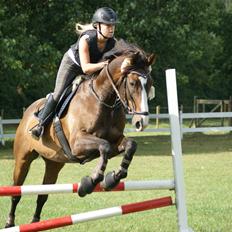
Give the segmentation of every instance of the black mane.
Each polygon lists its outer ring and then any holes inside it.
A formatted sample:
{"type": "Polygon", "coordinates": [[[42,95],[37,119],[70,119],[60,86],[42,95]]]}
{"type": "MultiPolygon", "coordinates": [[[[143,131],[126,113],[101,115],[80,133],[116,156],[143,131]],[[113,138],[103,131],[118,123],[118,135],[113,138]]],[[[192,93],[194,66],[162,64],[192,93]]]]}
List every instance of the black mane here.
{"type": "MultiPolygon", "coordinates": [[[[128,69],[127,71],[135,69],[140,69],[147,70],[149,65],[148,64],[147,55],[142,49],[137,46],[133,44],[129,43],[122,39],[118,40],[117,39],[115,46],[109,51],[104,54],[101,60],[102,61],[108,60],[111,61],[117,57],[124,55],[132,56],[136,54],[136,59],[133,60],[133,64],[126,69],[128,69]]],[[[100,69],[92,74],[88,75],[88,76],[92,78],[96,78],[101,71],[100,69]]]]}
{"type": "Polygon", "coordinates": [[[133,44],[129,43],[122,39],[121,39],[117,41],[114,47],[114,48],[107,52],[103,55],[103,60],[111,60],[118,56],[124,55],[128,55],[138,53],[140,55],[141,59],[145,61],[146,59],[146,55],[144,51],[140,48],[137,46],[133,44]]]}

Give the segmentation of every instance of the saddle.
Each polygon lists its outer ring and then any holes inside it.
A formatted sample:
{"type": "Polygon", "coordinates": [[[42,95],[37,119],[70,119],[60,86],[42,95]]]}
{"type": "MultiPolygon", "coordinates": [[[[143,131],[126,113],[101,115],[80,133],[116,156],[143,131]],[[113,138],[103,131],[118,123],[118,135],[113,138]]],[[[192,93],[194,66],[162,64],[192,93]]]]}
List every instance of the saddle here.
{"type": "MultiPolygon", "coordinates": [[[[68,107],[78,88],[83,81],[90,78],[83,75],[78,75],[75,79],[70,86],[67,87],[64,91],[58,102],[54,111],[54,112],[50,113],[46,119],[44,124],[46,125],[53,120],[53,124],[57,137],[66,157],[68,158],[70,162],[77,162],[81,164],[84,164],[84,160],[79,159],[75,156],[72,154],[70,146],[68,141],[64,133],[60,119],[64,113],[68,108],[68,107]]],[[[43,108],[42,108],[37,112],[35,114],[36,117],[40,118],[40,114],[42,113],[43,108]]]]}
{"type": "MultiPolygon", "coordinates": [[[[79,86],[83,81],[87,79],[84,75],[78,75],[74,80],[69,86],[67,86],[60,98],[55,108],[54,112],[52,112],[45,120],[47,125],[50,122],[54,116],[55,115],[59,117],[59,118],[63,115],[64,111],[68,108],[68,106],[76,92],[79,86]]],[[[38,111],[34,113],[35,116],[39,118],[42,113],[43,107],[38,110],[38,111]]]]}
{"type": "Polygon", "coordinates": [[[64,133],[60,119],[65,111],[68,107],[77,90],[80,85],[84,80],[89,79],[88,77],[81,75],[80,75],[73,81],[72,85],[68,86],[61,97],[57,105],[55,112],[55,116],[53,120],[53,123],[54,127],[57,137],[66,157],[68,158],[70,162],[73,162],[83,164],[85,163],[85,160],[82,160],[73,155],[68,141],[64,133]]]}

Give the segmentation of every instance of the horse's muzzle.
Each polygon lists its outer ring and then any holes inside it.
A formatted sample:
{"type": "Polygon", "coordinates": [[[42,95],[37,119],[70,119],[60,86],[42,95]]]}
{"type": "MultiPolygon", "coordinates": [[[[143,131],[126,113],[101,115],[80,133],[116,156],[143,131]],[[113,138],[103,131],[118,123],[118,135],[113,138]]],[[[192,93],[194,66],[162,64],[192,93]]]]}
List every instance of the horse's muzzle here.
{"type": "Polygon", "coordinates": [[[149,116],[139,115],[134,115],[132,119],[132,125],[135,126],[137,132],[143,131],[147,126],[149,121],[149,116]]]}

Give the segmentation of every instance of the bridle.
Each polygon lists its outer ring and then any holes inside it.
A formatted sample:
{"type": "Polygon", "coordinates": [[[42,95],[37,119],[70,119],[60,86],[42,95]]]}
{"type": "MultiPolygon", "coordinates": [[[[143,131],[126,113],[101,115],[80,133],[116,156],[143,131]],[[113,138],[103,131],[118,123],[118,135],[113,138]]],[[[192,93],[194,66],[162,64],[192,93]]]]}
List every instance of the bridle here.
{"type": "MultiPolygon", "coordinates": [[[[122,83],[124,82],[124,86],[126,98],[127,99],[123,100],[120,94],[113,81],[112,75],[111,74],[109,70],[109,64],[107,64],[105,68],[106,70],[107,77],[117,96],[117,97],[113,105],[110,105],[101,100],[94,89],[93,84],[93,79],[91,80],[90,85],[91,90],[96,99],[102,104],[107,107],[112,109],[122,104],[127,113],[131,115],[142,115],[146,116],[149,115],[149,112],[145,111],[143,112],[139,112],[135,111],[135,107],[134,107],[131,109],[128,104],[128,100],[126,92],[127,88],[127,78],[129,74],[136,74],[145,79],[149,78],[149,74],[147,74],[141,73],[135,70],[131,70],[125,73],[123,79],[124,79],[122,83]]],[[[130,92],[129,91],[129,95],[130,99],[134,101],[132,96],[130,92]]]]}

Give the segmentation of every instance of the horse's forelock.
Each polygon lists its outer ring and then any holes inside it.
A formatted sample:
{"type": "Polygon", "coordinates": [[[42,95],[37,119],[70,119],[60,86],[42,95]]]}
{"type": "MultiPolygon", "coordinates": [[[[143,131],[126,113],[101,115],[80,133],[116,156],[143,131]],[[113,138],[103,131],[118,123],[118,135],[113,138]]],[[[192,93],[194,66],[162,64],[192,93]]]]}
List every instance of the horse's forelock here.
{"type": "Polygon", "coordinates": [[[126,66],[126,70],[141,69],[147,69],[149,65],[148,66],[148,62],[146,54],[142,49],[135,45],[127,42],[121,39],[117,41],[113,49],[104,54],[103,59],[104,60],[109,60],[111,61],[117,57],[121,57],[121,56],[130,58],[131,60],[131,65],[127,67],[126,66]]]}
{"type": "Polygon", "coordinates": [[[129,55],[125,57],[130,59],[128,66],[124,67],[125,74],[133,70],[145,70],[143,71],[148,72],[149,67],[148,63],[147,58],[144,52],[138,51],[135,53],[129,54],[129,55]]]}

